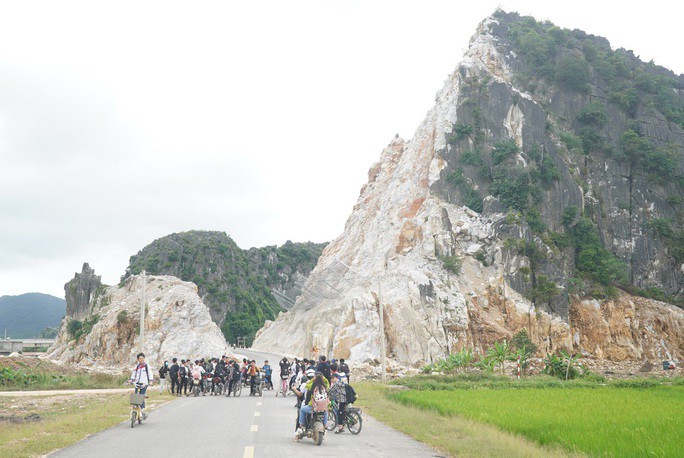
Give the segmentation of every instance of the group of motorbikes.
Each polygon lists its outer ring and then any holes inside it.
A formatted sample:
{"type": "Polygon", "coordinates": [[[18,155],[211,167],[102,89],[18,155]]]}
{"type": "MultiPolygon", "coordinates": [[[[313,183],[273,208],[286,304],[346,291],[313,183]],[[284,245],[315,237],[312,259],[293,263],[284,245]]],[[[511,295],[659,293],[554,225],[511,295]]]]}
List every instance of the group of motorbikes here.
{"type": "Polygon", "coordinates": [[[193,379],[191,391],[196,398],[200,395],[208,395],[218,396],[223,395],[227,397],[231,396],[238,397],[242,394],[243,388],[249,390],[251,396],[262,396],[264,390],[274,389],[272,383],[263,370],[260,369],[253,384],[250,376],[243,373],[239,374],[239,379],[234,382],[231,387],[229,383],[224,377],[218,376],[210,372],[204,373],[201,379],[197,378],[193,379]],[[229,392],[229,388],[232,388],[229,392]]]}

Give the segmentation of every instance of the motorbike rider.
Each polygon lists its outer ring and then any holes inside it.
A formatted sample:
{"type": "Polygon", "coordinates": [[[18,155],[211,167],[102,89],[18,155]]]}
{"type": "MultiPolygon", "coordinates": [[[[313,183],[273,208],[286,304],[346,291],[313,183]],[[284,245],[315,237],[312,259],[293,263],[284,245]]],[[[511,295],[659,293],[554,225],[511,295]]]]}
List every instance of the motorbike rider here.
{"type": "Polygon", "coordinates": [[[259,368],[256,364],[255,360],[251,360],[247,370],[247,375],[250,381],[250,395],[253,395],[255,392],[256,383],[259,376],[259,368]]]}
{"type": "Polygon", "coordinates": [[[221,362],[217,362],[214,369],[214,379],[219,379],[221,383],[225,386],[225,381],[226,371],[225,367],[221,362]]]}
{"type": "Polygon", "coordinates": [[[204,370],[202,390],[204,396],[208,392],[210,392],[213,387],[213,375],[214,367],[210,359],[205,361],[203,357],[200,362],[203,366],[204,370]]]}
{"type": "Polygon", "coordinates": [[[237,361],[233,361],[228,367],[229,367],[228,395],[232,393],[234,385],[237,383],[240,383],[240,367],[237,361]]]}
{"type": "Polygon", "coordinates": [[[272,369],[270,365],[268,360],[265,360],[262,369],[264,372],[265,383],[267,387],[270,387],[270,389],[273,389],[272,376],[272,369]]]}
{"type": "MultiPolygon", "coordinates": [[[[148,386],[153,386],[153,372],[145,361],[145,357],[144,353],[139,353],[137,356],[137,365],[133,368],[131,376],[129,380],[130,383],[134,384],[138,383],[142,385],[139,389],[136,385],[135,392],[145,395],[147,390],[148,386]]],[[[146,413],[144,413],[145,405],[144,399],[141,407],[143,414],[143,418],[146,418],[146,413]]]]}
{"type": "MultiPolygon", "coordinates": [[[[304,388],[305,388],[304,397],[305,397],[304,404],[299,411],[299,426],[295,433],[295,441],[302,437],[306,423],[306,419],[307,415],[311,414],[313,410],[313,393],[317,390],[324,390],[327,392],[330,385],[328,381],[321,372],[316,372],[315,376],[310,380],[308,380],[304,388]]],[[[328,415],[327,410],[324,413],[324,426],[327,426],[328,415]]]]}

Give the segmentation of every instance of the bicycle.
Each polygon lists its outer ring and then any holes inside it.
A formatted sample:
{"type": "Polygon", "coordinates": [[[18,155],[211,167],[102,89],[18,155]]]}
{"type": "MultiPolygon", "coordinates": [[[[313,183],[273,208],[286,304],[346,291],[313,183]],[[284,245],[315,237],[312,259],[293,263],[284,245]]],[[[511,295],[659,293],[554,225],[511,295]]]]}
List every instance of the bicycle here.
{"type": "Polygon", "coordinates": [[[147,397],[145,394],[138,392],[145,386],[141,383],[135,383],[135,392],[130,394],[130,403],[132,407],[131,412],[131,428],[133,428],[136,421],[141,424],[143,420],[147,418],[147,414],[142,411],[142,405],[147,397]]]}
{"type": "MultiPolygon", "coordinates": [[[[357,435],[361,432],[362,424],[361,409],[354,407],[350,407],[349,403],[345,408],[344,415],[345,419],[344,424],[352,435],[357,435]]],[[[328,423],[326,427],[327,431],[332,431],[336,429],[337,425],[337,417],[335,414],[335,410],[337,410],[337,403],[332,398],[328,406],[328,423]]]]}

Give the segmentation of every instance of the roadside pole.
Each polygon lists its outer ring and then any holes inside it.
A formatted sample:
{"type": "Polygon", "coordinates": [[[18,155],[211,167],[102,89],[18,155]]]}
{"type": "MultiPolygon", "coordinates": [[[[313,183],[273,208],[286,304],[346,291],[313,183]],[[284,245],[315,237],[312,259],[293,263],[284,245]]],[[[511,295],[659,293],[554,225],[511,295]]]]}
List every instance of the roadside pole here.
{"type": "Polygon", "coordinates": [[[385,339],[384,316],[384,311],[382,299],[382,283],[381,278],[382,277],[378,276],[378,291],[379,313],[380,323],[381,357],[381,381],[384,385],[386,382],[386,346],[385,339]]]}
{"type": "Polygon", "coordinates": [[[140,315],[140,353],[144,353],[144,329],[145,307],[145,300],[146,278],[146,273],[144,269],[141,274],[142,278],[141,308],[140,315]]]}

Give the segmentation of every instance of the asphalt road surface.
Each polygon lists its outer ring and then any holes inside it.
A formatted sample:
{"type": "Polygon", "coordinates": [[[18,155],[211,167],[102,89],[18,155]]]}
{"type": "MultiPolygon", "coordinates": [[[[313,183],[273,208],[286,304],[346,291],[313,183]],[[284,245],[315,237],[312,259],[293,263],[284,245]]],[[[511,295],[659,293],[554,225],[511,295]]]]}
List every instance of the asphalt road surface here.
{"type": "MultiPolygon", "coordinates": [[[[293,442],[296,411],[294,396],[276,397],[274,391],[265,391],[262,398],[249,396],[249,390],[243,390],[240,397],[184,397],[151,412],[148,420],[132,429],[127,421],[50,455],[52,457],[172,457],[180,456],[205,457],[283,457],[304,456],[312,453],[317,457],[395,457],[399,456],[422,457],[441,456],[438,452],[386,426],[364,413],[362,433],[354,437],[347,430],[339,436],[327,431],[323,444],[318,448],[310,438],[293,442]]],[[[255,360],[260,366],[267,357],[272,367],[277,367],[278,356],[247,350],[235,351],[255,360]]]]}

